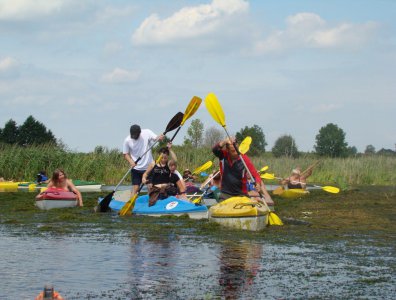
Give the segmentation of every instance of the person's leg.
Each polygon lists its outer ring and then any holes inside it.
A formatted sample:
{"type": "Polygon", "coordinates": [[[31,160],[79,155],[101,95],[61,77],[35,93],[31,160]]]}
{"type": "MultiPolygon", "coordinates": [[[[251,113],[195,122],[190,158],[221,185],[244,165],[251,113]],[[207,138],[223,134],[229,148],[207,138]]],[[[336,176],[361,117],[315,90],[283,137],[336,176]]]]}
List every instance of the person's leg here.
{"type": "Polygon", "coordinates": [[[132,194],[131,196],[135,195],[138,191],[139,187],[142,182],[142,177],[144,173],[144,171],[139,171],[134,169],[133,168],[131,172],[132,180],[132,194]]]}

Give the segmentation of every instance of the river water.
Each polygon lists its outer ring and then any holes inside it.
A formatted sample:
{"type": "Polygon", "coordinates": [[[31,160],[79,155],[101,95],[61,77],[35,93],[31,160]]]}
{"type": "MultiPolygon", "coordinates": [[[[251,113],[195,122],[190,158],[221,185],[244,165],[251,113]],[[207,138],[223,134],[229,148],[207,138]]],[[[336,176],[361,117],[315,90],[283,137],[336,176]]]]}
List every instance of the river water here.
{"type": "Polygon", "coordinates": [[[388,299],[396,299],[396,260],[394,239],[390,238],[385,243],[382,233],[371,232],[364,234],[338,234],[331,230],[313,229],[305,222],[285,222],[285,226],[272,226],[259,233],[228,230],[210,223],[206,220],[190,220],[186,218],[162,218],[136,217],[122,218],[117,215],[93,213],[92,208],[96,202],[97,195],[84,195],[85,207],[47,211],[41,211],[34,207],[32,194],[15,194],[0,195],[0,299],[33,299],[43,288],[45,284],[51,284],[66,299],[388,299]]]}
{"type": "Polygon", "coordinates": [[[321,245],[302,242],[290,244],[286,241],[282,244],[267,242],[264,234],[261,240],[250,241],[244,240],[227,240],[207,242],[201,237],[162,235],[153,238],[139,237],[139,232],[135,232],[128,237],[121,235],[86,234],[77,236],[53,236],[29,237],[18,231],[8,231],[2,228],[0,235],[1,270],[0,277],[1,286],[0,299],[33,299],[46,283],[50,283],[67,299],[395,299],[395,262],[394,249],[387,247],[355,246],[337,242],[321,245]]]}

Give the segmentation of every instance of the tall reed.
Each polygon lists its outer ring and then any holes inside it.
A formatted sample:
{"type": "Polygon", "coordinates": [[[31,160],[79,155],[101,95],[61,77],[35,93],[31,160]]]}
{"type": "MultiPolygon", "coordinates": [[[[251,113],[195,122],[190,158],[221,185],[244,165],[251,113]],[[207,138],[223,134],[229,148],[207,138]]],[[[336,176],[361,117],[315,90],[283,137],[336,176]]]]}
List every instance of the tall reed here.
{"type": "MultiPolygon", "coordinates": [[[[117,149],[86,153],[67,151],[47,145],[25,147],[5,145],[0,145],[0,177],[10,180],[19,181],[34,181],[39,170],[46,170],[49,177],[56,168],[63,168],[70,178],[96,181],[107,184],[115,184],[119,182],[129,167],[121,152],[117,149]]],[[[309,181],[318,184],[332,184],[342,187],[353,185],[396,185],[396,157],[375,155],[346,158],[320,158],[312,154],[306,154],[297,159],[287,158],[276,158],[270,153],[265,153],[260,156],[250,158],[258,170],[267,164],[269,168],[268,173],[273,173],[278,177],[287,177],[293,168],[299,166],[304,170],[318,160],[321,162],[315,168],[309,181]]],[[[182,171],[188,168],[192,170],[202,165],[210,159],[215,164],[206,173],[218,168],[218,161],[209,148],[196,148],[189,146],[175,146],[171,147],[177,155],[178,163],[178,170],[182,171]]],[[[129,175],[124,183],[130,183],[129,175]]],[[[152,155],[157,156],[155,149],[152,155]]]]}

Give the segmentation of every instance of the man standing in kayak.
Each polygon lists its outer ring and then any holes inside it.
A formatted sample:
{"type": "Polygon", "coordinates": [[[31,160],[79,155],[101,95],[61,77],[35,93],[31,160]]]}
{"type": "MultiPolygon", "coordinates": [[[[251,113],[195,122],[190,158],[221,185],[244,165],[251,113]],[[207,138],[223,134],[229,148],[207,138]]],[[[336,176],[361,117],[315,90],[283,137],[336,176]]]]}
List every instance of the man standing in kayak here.
{"type": "Polygon", "coordinates": [[[139,187],[142,182],[142,177],[144,173],[147,169],[149,165],[153,162],[153,158],[151,150],[147,151],[153,143],[159,140],[163,140],[164,136],[162,134],[158,136],[152,131],[149,129],[141,129],[139,125],[134,124],[130,128],[130,134],[125,139],[123,145],[123,153],[124,157],[128,162],[132,169],[131,173],[132,185],[132,196],[138,191],[139,187]],[[136,163],[139,157],[141,159],[136,163]]]}
{"type": "Polygon", "coordinates": [[[219,198],[220,201],[236,196],[248,196],[247,185],[248,177],[248,173],[243,163],[244,160],[247,167],[254,178],[257,191],[261,191],[261,193],[267,201],[272,201],[272,200],[266,189],[265,185],[262,181],[257,171],[248,156],[244,154],[241,154],[243,161],[242,161],[235,148],[236,144],[235,139],[228,139],[228,138],[216,144],[212,149],[213,153],[219,158],[220,162],[221,184],[221,192],[219,198]]]}

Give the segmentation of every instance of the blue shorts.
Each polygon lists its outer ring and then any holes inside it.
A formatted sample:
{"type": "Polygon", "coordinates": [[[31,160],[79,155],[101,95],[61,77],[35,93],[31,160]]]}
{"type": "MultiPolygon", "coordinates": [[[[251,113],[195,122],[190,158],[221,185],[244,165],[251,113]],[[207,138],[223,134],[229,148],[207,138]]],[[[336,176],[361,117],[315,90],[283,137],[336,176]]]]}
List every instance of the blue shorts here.
{"type": "Polygon", "coordinates": [[[141,171],[133,169],[132,169],[131,173],[131,177],[132,185],[140,185],[142,182],[142,177],[145,171],[141,171]]]}

